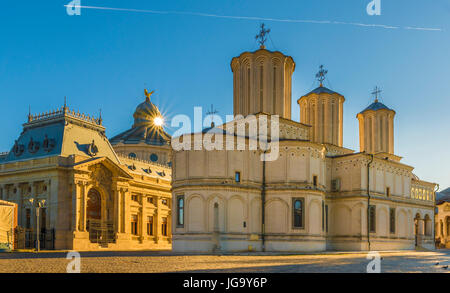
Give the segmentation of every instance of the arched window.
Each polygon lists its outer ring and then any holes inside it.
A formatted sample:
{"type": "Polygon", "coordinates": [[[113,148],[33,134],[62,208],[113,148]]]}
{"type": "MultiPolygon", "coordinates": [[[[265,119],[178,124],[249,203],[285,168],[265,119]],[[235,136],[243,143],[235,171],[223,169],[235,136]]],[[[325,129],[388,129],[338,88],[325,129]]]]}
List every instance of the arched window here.
{"type": "Polygon", "coordinates": [[[132,152],[128,154],[128,157],[132,158],[136,158],[138,156],[134,153],[132,152]]]}
{"type": "Polygon", "coordinates": [[[184,195],[178,195],[177,198],[177,226],[180,227],[184,227],[184,195]]]}
{"type": "Polygon", "coordinates": [[[216,201],[216,203],[214,203],[214,231],[217,232],[219,231],[219,205],[216,201]]]}
{"type": "Polygon", "coordinates": [[[293,201],[293,227],[296,228],[304,228],[304,199],[302,198],[294,198],[293,201]]]}
{"type": "Polygon", "coordinates": [[[426,236],[430,236],[431,235],[432,225],[431,220],[429,216],[430,215],[426,215],[424,219],[424,231],[425,229],[424,233],[426,236]]]}

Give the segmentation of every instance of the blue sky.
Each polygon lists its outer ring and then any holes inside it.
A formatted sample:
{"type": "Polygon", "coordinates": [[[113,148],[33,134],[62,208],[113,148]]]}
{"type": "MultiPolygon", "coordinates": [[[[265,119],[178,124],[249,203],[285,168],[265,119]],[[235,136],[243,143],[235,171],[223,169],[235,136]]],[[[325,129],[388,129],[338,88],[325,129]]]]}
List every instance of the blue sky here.
{"type": "MultiPolygon", "coordinates": [[[[48,111],[62,105],[66,95],[70,107],[95,116],[101,107],[108,137],[130,128],[135,107],[144,100],[143,87],[157,90],[151,99],[168,115],[182,114],[193,115],[193,107],[214,105],[222,115],[232,114],[232,75],[230,67],[231,58],[244,51],[258,49],[254,37],[261,21],[168,13],[164,14],[105,10],[82,9],[80,16],[68,16],[64,6],[69,0],[48,0],[44,1],[9,1],[0,8],[0,95],[2,135],[0,141],[0,151],[8,151],[19,135],[30,105],[33,113],[48,111]]],[[[272,30],[267,47],[271,50],[279,50],[295,59],[296,67],[293,77],[292,118],[299,121],[299,111],[296,100],[314,87],[314,76],[321,63],[329,70],[326,86],[344,95],[344,146],[359,150],[357,114],[372,102],[370,92],[376,84],[383,89],[381,101],[398,112],[395,121],[395,154],[405,157],[403,162],[415,167],[415,173],[422,179],[439,183],[442,189],[450,186],[450,0],[421,1],[417,0],[381,0],[382,16],[368,16],[365,9],[370,0],[322,0],[268,1],[262,0],[222,1],[205,1],[81,0],[81,5],[165,11],[194,12],[232,16],[249,16],[278,19],[310,20],[389,25],[399,27],[395,29],[351,25],[264,21],[272,30]],[[438,31],[410,30],[405,27],[440,28],[438,31]]]]}

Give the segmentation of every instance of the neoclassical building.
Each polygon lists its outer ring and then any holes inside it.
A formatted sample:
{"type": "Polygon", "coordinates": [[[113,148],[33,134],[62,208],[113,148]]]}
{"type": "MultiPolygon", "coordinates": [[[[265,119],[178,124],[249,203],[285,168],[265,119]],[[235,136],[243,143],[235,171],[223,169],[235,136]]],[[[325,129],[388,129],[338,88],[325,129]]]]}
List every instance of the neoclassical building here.
{"type": "Polygon", "coordinates": [[[440,193],[440,198],[436,200],[435,226],[435,232],[436,244],[440,247],[450,248],[450,188],[448,188],[440,193]]]}
{"type": "MultiPolygon", "coordinates": [[[[26,233],[24,239],[29,247],[33,247],[38,218],[41,237],[41,247],[47,249],[96,250],[101,249],[121,250],[138,249],[171,249],[171,168],[157,160],[120,154],[127,148],[119,145],[116,151],[106,136],[102,118],[94,118],[71,110],[64,105],[61,109],[37,115],[29,115],[21,133],[11,150],[0,157],[0,199],[16,203],[18,207],[18,224],[26,233]],[[35,215],[39,206],[39,218],[35,215]]],[[[161,124],[155,125],[154,120],[158,110],[149,100],[149,95],[146,101],[139,105],[134,115],[135,125],[143,129],[151,126],[153,134],[163,136],[166,135],[161,124]]],[[[130,143],[136,153],[145,153],[142,149],[130,143]]],[[[145,147],[145,151],[151,151],[151,141],[145,147]]],[[[161,146],[159,140],[155,145],[155,153],[161,146]]]]}
{"type": "Polygon", "coordinates": [[[320,86],[298,99],[300,122],[291,120],[291,85],[295,64],[293,58],[278,52],[271,52],[263,46],[257,51],[244,53],[232,59],[234,120],[228,123],[171,139],[183,143],[183,148],[174,150],[172,195],[173,201],[173,249],[180,252],[195,251],[297,251],[413,249],[417,246],[433,248],[434,210],[435,184],[420,180],[413,173],[414,168],[401,162],[402,158],[394,153],[394,111],[379,101],[377,96],[373,104],[357,114],[359,125],[360,151],[356,152],[343,146],[344,96],[323,86],[324,70],[319,71],[320,86]],[[252,129],[262,129],[260,122],[269,121],[268,128],[273,138],[268,141],[269,148],[254,147],[261,139],[261,134],[255,135],[250,133],[252,129]],[[212,149],[201,145],[206,140],[221,148],[212,149]],[[243,126],[244,131],[239,134],[238,128],[243,126]]]}

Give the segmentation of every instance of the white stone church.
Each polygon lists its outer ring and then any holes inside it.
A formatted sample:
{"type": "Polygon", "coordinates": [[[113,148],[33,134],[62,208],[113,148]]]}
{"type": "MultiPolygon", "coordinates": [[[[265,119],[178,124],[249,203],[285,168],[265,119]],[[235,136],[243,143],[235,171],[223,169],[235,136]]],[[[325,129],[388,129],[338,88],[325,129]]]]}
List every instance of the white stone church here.
{"type": "Polygon", "coordinates": [[[262,42],[261,48],[254,52],[245,52],[231,60],[234,94],[233,100],[235,120],[224,125],[214,126],[199,133],[191,133],[178,138],[188,143],[190,147],[173,152],[173,184],[172,188],[173,208],[173,250],[178,252],[247,251],[286,251],[371,250],[412,249],[416,247],[433,248],[435,184],[423,181],[413,174],[413,167],[401,163],[402,158],[394,153],[394,117],[396,112],[375,99],[371,105],[356,115],[359,122],[360,152],[343,147],[343,116],[344,96],[323,86],[322,82],[326,72],[322,68],[318,75],[320,86],[298,99],[300,122],[291,120],[291,86],[295,63],[292,57],[266,50],[262,42]],[[244,135],[235,134],[234,125],[252,113],[258,121],[263,117],[279,116],[277,127],[279,131],[278,154],[276,160],[261,160],[267,153],[262,148],[254,149],[250,147],[259,138],[248,134],[251,127],[246,128],[244,135]],[[224,145],[223,150],[194,149],[195,140],[207,137],[224,145]],[[224,146],[231,141],[236,148],[230,150],[224,146]],[[240,140],[244,148],[237,147],[240,140]]]}

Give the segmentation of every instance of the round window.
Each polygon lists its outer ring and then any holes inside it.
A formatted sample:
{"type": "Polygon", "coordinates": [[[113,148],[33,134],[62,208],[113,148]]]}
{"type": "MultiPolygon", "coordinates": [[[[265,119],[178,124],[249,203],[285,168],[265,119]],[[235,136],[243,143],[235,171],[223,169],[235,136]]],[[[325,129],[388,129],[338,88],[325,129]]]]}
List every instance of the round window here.
{"type": "Polygon", "coordinates": [[[135,153],[130,153],[127,155],[131,158],[136,158],[137,157],[135,153]]]}
{"type": "Polygon", "coordinates": [[[153,163],[154,162],[158,161],[158,156],[156,154],[152,154],[150,155],[150,159],[153,163]]]}

